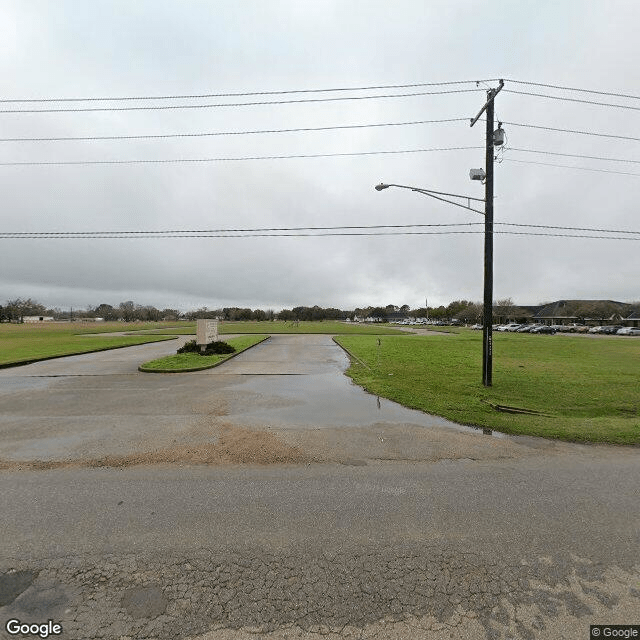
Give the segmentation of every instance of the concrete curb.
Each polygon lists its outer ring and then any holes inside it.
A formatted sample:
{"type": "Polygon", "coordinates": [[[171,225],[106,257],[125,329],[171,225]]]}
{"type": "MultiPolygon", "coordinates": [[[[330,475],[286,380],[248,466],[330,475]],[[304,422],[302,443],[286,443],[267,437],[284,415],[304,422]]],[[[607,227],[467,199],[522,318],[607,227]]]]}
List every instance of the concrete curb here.
{"type": "Polygon", "coordinates": [[[7,363],[0,364],[0,369],[11,368],[48,360],[100,352],[105,351],[157,343],[177,339],[182,336],[169,336],[165,338],[132,344],[127,345],[107,346],[99,348],[82,351],[63,354],[42,357],[7,363]]]}
{"type": "MultiPolygon", "coordinates": [[[[231,359],[271,338],[271,336],[267,335],[261,340],[241,350],[228,355],[215,363],[197,367],[182,369],[148,369],[144,368],[144,364],[138,367],[138,371],[145,373],[186,373],[200,371],[217,367],[231,359]]],[[[244,334],[248,336],[252,334],[244,334]]]]}
{"type": "Polygon", "coordinates": [[[369,370],[372,368],[370,367],[351,352],[347,348],[342,345],[336,340],[335,336],[332,336],[332,341],[344,351],[351,359],[355,360],[363,366],[369,370]]]}

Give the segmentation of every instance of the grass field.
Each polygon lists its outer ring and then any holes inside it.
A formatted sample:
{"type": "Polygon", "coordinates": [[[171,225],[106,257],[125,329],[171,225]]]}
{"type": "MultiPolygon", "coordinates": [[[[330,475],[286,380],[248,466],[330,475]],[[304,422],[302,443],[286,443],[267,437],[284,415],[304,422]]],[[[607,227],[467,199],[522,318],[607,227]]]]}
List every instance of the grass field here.
{"type": "Polygon", "coordinates": [[[389,336],[378,338],[363,336],[340,336],[335,340],[361,361],[354,359],[347,373],[354,381],[372,393],[394,400],[406,406],[443,416],[456,422],[492,428],[507,433],[539,436],[573,441],[627,444],[640,444],[640,340],[615,338],[591,339],[580,336],[544,336],[520,334],[494,334],[493,365],[493,387],[484,388],[481,381],[482,335],[464,330],[457,335],[443,336],[389,336]],[[535,411],[545,415],[512,414],[496,410],[491,404],[535,411]]]}
{"type": "MultiPolygon", "coordinates": [[[[367,325],[357,323],[353,324],[335,321],[328,321],[302,322],[297,323],[278,321],[220,321],[219,326],[219,334],[252,334],[256,333],[261,334],[327,334],[331,335],[346,334],[362,334],[367,335],[390,334],[402,335],[404,333],[385,324],[367,325]]],[[[174,335],[195,333],[195,322],[177,331],[170,330],[174,335]]]]}
{"type": "Polygon", "coordinates": [[[236,353],[226,354],[218,354],[203,356],[196,353],[187,353],[175,354],[156,359],[145,363],[138,368],[142,372],[176,373],[201,370],[211,368],[232,357],[265,340],[269,336],[253,334],[232,338],[226,341],[236,349],[236,353]]]}
{"type": "Polygon", "coordinates": [[[167,323],[115,323],[82,323],[0,324],[0,366],[23,363],[49,358],[140,344],[168,339],[168,336],[151,334],[130,336],[95,336],[86,334],[120,331],[143,330],[158,328],[167,328],[167,323]]]}
{"type": "MultiPolygon", "coordinates": [[[[105,322],[95,323],[75,322],[71,323],[48,323],[20,324],[0,323],[0,367],[27,363],[44,359],[158,341],[179,335],[196,335],[196,322],[159,322],[139,323],[105,322]],[[132,336],[112,336],[86,335],[114,332],[150,332],[132,336]]],[[[267,322],[220,322],[219,334],[257,334],[261,335],[277,333],[362,334],[401,334],[402,332],[383,326],[351,325],[339,322],[303,322],[295,323],[275,321],[267,322]]]]}

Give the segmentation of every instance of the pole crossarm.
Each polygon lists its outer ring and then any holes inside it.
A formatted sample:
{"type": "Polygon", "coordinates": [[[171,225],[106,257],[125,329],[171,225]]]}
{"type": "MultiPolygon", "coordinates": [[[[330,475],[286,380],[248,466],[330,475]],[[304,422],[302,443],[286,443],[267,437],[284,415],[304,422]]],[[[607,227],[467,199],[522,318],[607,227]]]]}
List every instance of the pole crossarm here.
{"type": "Polygon", "coordinates": [[[374,188],[379,191],[389,187],[393,187],[407,189],[462,208],[484,215],[483,211],[474,208],[469,205],[460,204],[459,203],[439,196],[445,196],[465,199],[468,201],[485,202],[485,200],[461,194],[454,194],[427,189],[397,184],[389,184],[381,183],[374,188]]]}
{"type": "Polygon", "coordinates": [[[488,93],[488,97],[487,101],[476,116],[475,118],[471,119],[470,127],[473,127],[480,117],[486,110],[489,105],[495,98],[504,86],[504,80],[501,79],[499,82],[499,86],[495,89],[491,89],[488,93]]]}

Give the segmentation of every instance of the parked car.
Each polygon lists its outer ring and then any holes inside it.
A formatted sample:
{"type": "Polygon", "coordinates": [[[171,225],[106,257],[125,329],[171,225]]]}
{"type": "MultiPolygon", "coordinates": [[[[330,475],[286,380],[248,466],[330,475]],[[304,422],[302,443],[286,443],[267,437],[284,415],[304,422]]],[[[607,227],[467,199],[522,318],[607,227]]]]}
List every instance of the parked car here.
{"type": "Polygon", "coordinates": [[[620,325],[613,325],[611,326],[606,326],[602,327],[602,333],[609,335],[617,334],[616,333],[619,329],[624,328],[620,325]]]}
{"type": "Polygon", "coordinates": [[[531,331],[534,327],[539,326],[540,325],[534,324],[525,324],[518,328],[516,332],[521,333],[526,333],[531,331]]]}
{"type": "Polygon", "coordinates": [[[588,333],[593,334],[601,333],[603,328],[602,326],[596,326],[589,329],[588,328],[588,333]]]}
{"type": "Polygon", "coordinates": [[[562,325],[560,326],[562,327],[557,330],[567,333],[572,333],[577,332],[577,331],[580,326],[574,323],[570,324],[562,325]]]}
{"type": "Polygon", "coordinates": [[[541,334],[548,334],[552,335],[556,333],[556,329],[552,326],[544,325],[536,327],[530,331],[532,332],[530,333],[541,334]]]}
{"type": "Polygon", "coordinates": [[[617,335],[639,335],[640,337],[640,327],[623,327],[623,328],[617,330],[617,335]]]}
{"type": "Polygon", "coordinates": [[[507,323],[509,324],[499,325],[496,330],[497,331],[513,331],[521,326],[520,324],[514,323],[507,323]]]}
{"type": "Polygon", "coordinates": [[[471,329],[476,330],[481,330],[483,329],[483,325],[481,324],[475,324],[471,326],[471,329]]]}
{"type": "Polygon", "coordinates": [[[511,323],[513,324],[508,325],[506,331],[511,332],[517,332],[517,330],[523,326],[525,325],[521,324],[517,324],[511,323]]]}

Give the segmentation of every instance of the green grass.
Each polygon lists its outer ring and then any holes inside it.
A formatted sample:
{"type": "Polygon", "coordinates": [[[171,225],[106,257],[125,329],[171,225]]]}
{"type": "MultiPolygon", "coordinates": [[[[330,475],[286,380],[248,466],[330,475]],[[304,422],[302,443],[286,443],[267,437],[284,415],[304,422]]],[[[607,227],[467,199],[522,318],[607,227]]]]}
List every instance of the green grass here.
{"type": "Polygon", "coordinates": [[[327,334],[331,335],[346,334],[368,334],[372,335],[385,334],[395,334],[400,335],[404,332],[389,327],[387,324],[367,325],[356,323],[348,323],[336,321],[301,321],[297,323],[278,321],[264,321],[238,322],[224,321],[219,324],[219,332],[223,334],[246,333],[290,334],[327,334]]]}
{"type": "MultiPolygon", "coordinates": [[[[298,323],[279,321],[219,321],[219,334],[326,334],[330,335],[353,334],[375,335],[384,334],[402,335],[404,332],[394,328],[388,324],[367,325],[358,323],[347,323],[336,321],[302,321],[298,323]]],[[[196,323],[181,324],[179,328],[165,331],[174,335],[196,335],[196,323]]]]}
{"type": "Polygon", "coordinates": [[[353,358],[347,375],[370,392],[396,401],[406,406],[442,416],[460,423],[492,428],[506,433],[539,436],[571,441],[628,444],[640,444],[640,340],[614,338],[592,339],[581,336],[553,336],[517,334],[494,334],[493,365],[493,387],[484,388],[481,381],[482,339],[480,333],[462,331],[456,336],[389,336],[380,338],[380,348],[375,337],[341,336],[335,340],[366,365],[353,358]],[[524,415],[499,412],[490,404],[514,407],[535,411],[546,415],[524,415]]]}
{"type": "Polygon", "coordinates": [[[167,323],[142,323],[138,324],[116,323],[67,323],[17,324],[1,323],[0,328],[0,367],[22,364],[39,360],[165,340],[170,338],[165,335],[150,334],[129,336],[101,336],[85,335],[98,332],[121,331],[150,329],[159,326],[166,328],[167,323]]]}
{"type": "Polygon", "coordinates": [[[156,359],[145,363],[140,366],[139,370],[145,372],[170,373],[176,373],[201,370],[211,368],[229,359],[266,339],[269,336],[261,335],[250,335],[230,339],[226,341],[236,349],[236,353],[226,354],[218,354],[203,356],[196,353],[189,353],[175,354],[156,359]]]}

